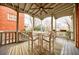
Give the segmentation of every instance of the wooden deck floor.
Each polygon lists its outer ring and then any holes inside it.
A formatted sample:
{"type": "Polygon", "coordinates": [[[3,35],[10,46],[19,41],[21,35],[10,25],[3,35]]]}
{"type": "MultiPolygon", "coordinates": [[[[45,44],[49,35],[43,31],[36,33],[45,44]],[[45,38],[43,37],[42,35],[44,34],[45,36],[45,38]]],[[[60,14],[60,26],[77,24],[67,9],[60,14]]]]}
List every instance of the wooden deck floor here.
{"type": "MultiPolygon", "coordinates": [[[[0,55],[29,55],[28,52],[28,47],[27,42],[21,42],[23,43],[19,43],[11,44],[0,47],[0,55]]],[[[65,40],[66,39],[61,38],[57,38],[56,41],[58,43],[64,46],[60,49],[59,47],[60,50],[59,50],[58,54],[59,53],[62,55],[79,55],[79,49],[75,47],[75,44],[74,46],[73,42],[65,40]],[[61,50],[62,50],[62,51],[61,52],[61,50]]],[[[35,48],[34,52],[39,52],[37,50],[39,50],[35,48]]],[[[56,50],[56,49],[55,48],[55,50],[56,50]]],[[[58,51],[58,50],[57,49],[57,51],[58,51]]],[[[39,54],[40,54],[41,53],[39,53],[39,54]]]]}
{"type": "Polygon", "coordinates": [[[24,43],[15,44],[17,43],[13,44],[11,44],[3,46],[0,48],[0,55],[27,55],[28,53],[27,46],[26,42],[22,42],[24,43]]]}
{"type": "Polygon", "coordinates": [[[62,55],[79,55],[79,48],[76,48],[74,43],[70,41],[66,41],[62,49],[61,54],[62,55]]]}

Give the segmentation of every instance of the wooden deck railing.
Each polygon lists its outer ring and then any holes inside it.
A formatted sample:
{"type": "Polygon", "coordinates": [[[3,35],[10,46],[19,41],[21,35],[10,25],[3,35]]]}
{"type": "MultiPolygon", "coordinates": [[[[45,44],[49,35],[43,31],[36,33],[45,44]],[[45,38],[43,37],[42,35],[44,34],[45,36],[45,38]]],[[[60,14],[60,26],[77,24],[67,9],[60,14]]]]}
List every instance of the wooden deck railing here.
{"type": "Polygon", "coordinates": [[[48,35],[43,35],[43,38],[42,39],[43,39],[43,42],[45,42],[45,43],[42,43],[43,47],[46,48],[48,50],[48,54],[51,54],[54,53],[54,40],[55,40],[55,33],[54,32],[50,32],[48,35]],[[44,37],[47,37],[47,38],[44,38],[44,37]],[[48,39],[47,38],[48,38],[48,39]],[[52,45],[53,45],[53,46],[52,45]]]}
{"type": "MultiPolygon", "coordinates": [[[[47,54],[51,54],[51,50],[52,48],[51,48],[52,46],[51,46],[52,45],[52,33],[51,33],[50,34],[46,36],[46,35],[42,35],[42,34],[40,35],[40,34],[33,35],[33,33],[31,32],[28,33],[28,34],[25,34],[20,32],[18,33],[18,36],[19,38],[18,38],[18,42],[25,42],[26,40],[27,44],[26,45],[27,45],[27,49],[28,49],[28,54],[37,54],[37,53],[40,52],[39,54],[42,54],[44,50],[47,54]],[[39,51],[37,53],[35,53],[36,49],[39,51]],[[48,39],[47,38],[46,39],[44,37],[48,37],[48,39]],[[44,43],[45,42],[45,43],[44,43]],[[37,46],[38,46],[38,47],[37,46]],[[37,48],[36,48],[37,47],[37,48]],[[47,47],[47,48],[46,47],[47,47]],[[39,49],[38,49],[39,48],[39,49]]],[[[16,32],[0,32],[0,45],[6,45],[6,44],[10,44],[10,43],[16,43],[17,37],[16,35],[17,33],[16,32]]]]}
{"type": "Polygon", "coordinates": [[[28,41],[28,35],[24,33],[19,32],[19,40],[20,42],[24,41],[28,41]]]}
{"type": "Polygon", "coordinates": [[[16,32],[0,32],[0,45],[3,45],[11,43],[15,43],[16,41],[16,32]]]}

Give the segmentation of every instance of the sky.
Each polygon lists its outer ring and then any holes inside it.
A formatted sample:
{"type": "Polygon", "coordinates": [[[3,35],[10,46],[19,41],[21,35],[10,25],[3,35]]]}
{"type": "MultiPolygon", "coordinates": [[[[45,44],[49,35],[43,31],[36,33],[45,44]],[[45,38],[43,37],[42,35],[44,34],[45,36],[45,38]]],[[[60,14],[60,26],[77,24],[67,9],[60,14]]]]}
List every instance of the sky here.
{"type": "Polygon", "coordinates": [[[31,18],[32,17],[27,14],[25,14],[24,25],[27,26],[25,25],[31,26],[32,25],[30,21],[31,18]]]}
{"type": "Polygon", "coordinates": [[[72,29],[73,24],[71,19],[70,16],[66,16],[64,17],[63,17],[56,19],[57,28],[63,29],[67,29],[68,31],[68,27],[67,22],[69,24],[72,29]]]}

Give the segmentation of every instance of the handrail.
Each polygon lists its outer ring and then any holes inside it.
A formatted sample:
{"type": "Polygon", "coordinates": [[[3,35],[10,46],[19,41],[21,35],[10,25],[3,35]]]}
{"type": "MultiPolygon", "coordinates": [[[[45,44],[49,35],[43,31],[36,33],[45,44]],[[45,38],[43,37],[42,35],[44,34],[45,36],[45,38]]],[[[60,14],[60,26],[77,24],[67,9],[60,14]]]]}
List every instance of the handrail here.
{"type": "Polygon", "coordinates": [[[43,38],[44,41],[48,42],[50,41],[46,40],[43,38]]]}

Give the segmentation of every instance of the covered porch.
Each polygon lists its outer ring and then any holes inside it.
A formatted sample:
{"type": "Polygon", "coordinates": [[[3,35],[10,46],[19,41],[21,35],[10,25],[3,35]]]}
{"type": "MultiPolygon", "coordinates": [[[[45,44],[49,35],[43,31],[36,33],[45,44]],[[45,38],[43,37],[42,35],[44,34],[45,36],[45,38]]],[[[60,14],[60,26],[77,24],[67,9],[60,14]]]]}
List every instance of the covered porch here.
{"type": "Polygon", "coordinates": [[[11,8],[17,12],[16,30],[17,31],[0,31],[0,54],[3,55],[3,54],[6,55],[62,55],[60,54],[65,55],[79,55],[79,48],[78,50],[79,45],[79,41],[76,35],[77,35],[77,27],[75,26],[78,26],[74,23],[76,23],[76,19],[78,16],[76,18],[76,11],[77,11],[76,9],[78,8],[78,4],[73,4],[69,3],[71,4],[59,3],[29,3],[31,4],[27,3],[0,3],[1,6],[5,6],[11,8]],[[73,24],[73,32],[68,31],[64,31],[65,33],[70,34],[68,33],[72,34],[70,33],[74,34],[72,35],[73,39],[71,39],[71,35],[69,35],[65,37],[59,35],[56,33],[63,32],[63,31],[56,31],[56,20],[55,21],[54,25],[53,22],[53,16],[56,19],[61,18],[59,17],[63,17],[64,16],[71,16],[72,18],[71,17],[73,24]],[[26,13],[32,16],[33,17],[33,21],[31,31],[27,33],[21,32],[19,32],[19,22],[18,24],[19,20],[19,12],[24,13],[26,13]],[[43,31],[41,26],[41,31],[36,31],[34,30],[35,22],[34,20],[36,16],[37,17],[40,18],[42,20],[47,17],[51,16],[49,17],[51,17],[51,30],[49,31],[43,31]],[[53,27],[55,24],[55,30],[53,27]]]}

